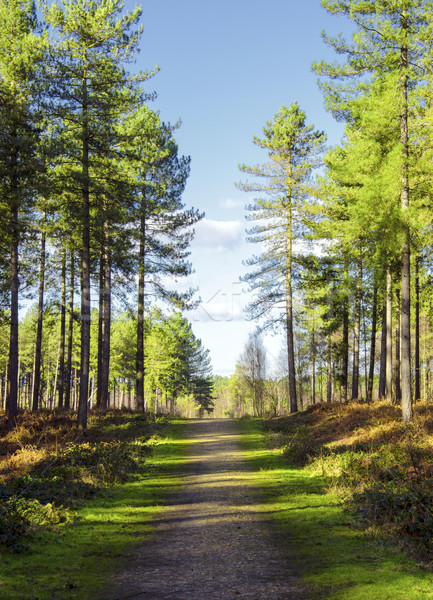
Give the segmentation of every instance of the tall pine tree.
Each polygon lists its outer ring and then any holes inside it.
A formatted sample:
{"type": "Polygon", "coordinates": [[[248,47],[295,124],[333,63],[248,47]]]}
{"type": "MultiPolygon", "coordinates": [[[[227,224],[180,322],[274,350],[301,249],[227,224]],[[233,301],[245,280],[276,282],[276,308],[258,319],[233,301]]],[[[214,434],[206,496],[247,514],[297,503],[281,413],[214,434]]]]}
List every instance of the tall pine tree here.
{"type": "Polygon", "coordinates": [[[37,109],[38,90],[37,81],[37,57],[39,44],[34,32],[37,24],[35,7],[33,0],[0,0],[0,21],[2,25],[0,33],[0,186],[1,226],[4,238],[3,245],[9,248],[7,252],[0,260],[6,268],[4,275],[9,283],[10,338],[6,409],[10,428],[14,426],[17,413],[18,392],[19,266],[19,251],[26,228],[25,221],[31,214],[36,192],[39,167],[38,148],[40,133],[36,125],[38,120],[37,109]]]}
{"type": "Polygon", "coordinates": [[[296,387],[293,302],[294,240],[299,239],[304,204],[308,196],[308,183],[314,167],[318,166],[318,159],[325,143],[325,133],[313,129],[313,125],[307,125],[305,112],[295,103],[288,108],[283,105],[272,121],[267,123],[263,130],[264,135],[262,139],[254,137],[254,143],[268,152],[269,162],[258,167],[240,166],[242,172],[256,177],[258,181],[237,184],[239,188],[245,191],[256,191],[264,193],[255,203],[247,207],[249,220],[259,222],[249,232],[249,242],[265,244],[263,253],[247,261],[247,265],[255,268],[243,278],[257,295],[248,308],[252,318],[260,318],[265,316],[269,325],[283,321],[287,340],[290,405],[292,413],[298,410],[296,387]]]}
{"type": "Polygon", "coordinates": [[[105,126],[106,119],[110,117],[115,120],[131,99],[126,90],[148,77],[146,73],[132,78],[125,70],[125,64],[134,59],[140,32],[136,26],[142,10],[137,8],[131,13],[123,13],[123,3],[119,0],[67,0],[61,4],[45,5],[45,18],[52,31],[50,54],[51,59],[48,68],[52,114],[60,119],[66,144],[65,153],[70,188],[79,190],[79,207],[81,238],[81,336],[80,391],[78,413],[78,427],[85,429],[87,425],[87,409],[89,382],[90,334],[91,315],[90,294],[91,272],[91,209],[98,196],[98,163],[105,160],[107,130],[105,126]]]}

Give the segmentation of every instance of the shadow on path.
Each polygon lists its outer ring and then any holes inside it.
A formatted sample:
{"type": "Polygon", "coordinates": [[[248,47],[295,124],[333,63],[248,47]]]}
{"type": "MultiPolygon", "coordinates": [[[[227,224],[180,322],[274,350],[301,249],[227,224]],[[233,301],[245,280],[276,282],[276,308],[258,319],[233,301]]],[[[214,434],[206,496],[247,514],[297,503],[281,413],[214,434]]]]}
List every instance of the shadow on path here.
{"type": "Polygon", "coordinates": [[[188,461],[182,467],[183,486],[175,488],[167,498],[163,512],[151,523],[155,535],[130,557],[125,569],[117,578],[111,590],[97,600],[300,600],[305,598],[300,579],[284,551],[287,541],[282,542],[270,526],[270,515],[257,509],[249,469],[239,447],[239,436],[236,422],[224,419],[209,419],[188,421],[186,434],[191,443],[188,461]]]}

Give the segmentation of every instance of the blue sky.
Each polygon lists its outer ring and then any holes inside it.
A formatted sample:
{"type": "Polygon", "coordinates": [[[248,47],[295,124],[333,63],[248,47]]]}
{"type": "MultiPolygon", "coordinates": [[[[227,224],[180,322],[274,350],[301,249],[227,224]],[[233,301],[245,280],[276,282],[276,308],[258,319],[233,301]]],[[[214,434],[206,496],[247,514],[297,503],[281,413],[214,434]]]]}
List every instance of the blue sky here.
{"type": "MultiPolygon", "coordinates": [[[[190,251],[195,272],[188,282],[179,282],[180,286],[198,286],[203,305],[189,316],[195,333],[210,350],[215,373],[227,375],[234,371],[235,364],[255,324],[247,321],[243,309],[250,298],[239,278],[246,271],[241,262],[258,249],[245,242],[245,206],[252,197],[236,188],[234,183],[244,179],[238,168],[239,163],[255,164],[267,161],[265,152],[252,144],[253,135],[261,135],[263,125],[284,105],[297,101],[306,112],[308,121],[327,133],[329,144],[339,143],[343,130],[325,110],[323,99],[310,65],[315,60],[335,60],[335,53],[322,42],[321,31],[337,33],[348,29],[346,21],[327,14],[318,0],[221,0],[214,2],[203,0],[144,0],[142,23],[144,29],[136,68],[151,71],[156,64],[161,71],[147,83],[147,89],[158,94],[151,107],[159,112],[164,121],[174,123],[181,118],[182,125],[175,135],[181,154],[192,156],[191,173],[184,196],[185,203],[206,212],[206,218],[196,227],[196,238],[190,251]]],[[[266,342],[271,357],[279,354],[282,342],[280,337],[267,337],[266,342]]],[[[126,1],[126,8],[133,8],[136,2],[126,1]]]]}

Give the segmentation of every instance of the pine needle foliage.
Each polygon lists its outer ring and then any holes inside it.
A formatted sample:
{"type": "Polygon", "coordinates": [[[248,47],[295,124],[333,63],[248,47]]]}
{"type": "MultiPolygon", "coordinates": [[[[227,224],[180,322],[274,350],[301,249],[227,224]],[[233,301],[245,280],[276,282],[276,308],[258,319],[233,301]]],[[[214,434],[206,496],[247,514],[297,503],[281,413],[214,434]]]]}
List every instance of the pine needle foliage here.
{"type": "Polygon", "coordinates": [[[302,239],[304,208],[308,198],[312,172],[319,165],[326,138],[324,133],[307,124],[305,112],[294,102],[290,107],[282,106],[272,121],[268,121],[263,129],[264,138],[253,137],[254,144],[267,151],[269,162],[253,167],[241,165],[240,171],[256,178],[255,182],[239,183],[237,187],[248,192],[259,192],[263,195],[246,208],[249,213],[248,220],[258,222],[248,232],[248,241],[261,245],[263,252],[245,262],[252,270],[243,279],[256,296],[247,309],[252,319],[265,318],[267,327],[283,323],[287,336],[291,410],[295,412],[297,408],[294,355],[293,326],[293,299],[292,284],[295,255],[294,242],[302,239]]]}

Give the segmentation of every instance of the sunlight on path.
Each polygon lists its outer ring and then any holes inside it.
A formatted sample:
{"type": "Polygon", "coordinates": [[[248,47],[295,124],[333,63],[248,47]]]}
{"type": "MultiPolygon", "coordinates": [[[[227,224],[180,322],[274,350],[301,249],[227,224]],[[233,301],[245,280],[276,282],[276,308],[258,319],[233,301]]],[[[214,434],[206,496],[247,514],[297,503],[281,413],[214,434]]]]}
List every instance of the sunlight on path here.
{"type": "Polygon", "coordinates": [[[166,507],[158,519],[153,520],[155,535],[130,559],[126,570],[118,580],[114,589],[101,600],[297,600],[304,598],[301,583],[288,559],[284,555],[276,534],[271,532],[269,516],[255,508],[252,479],[238,445],[239,439],[236,421],[210,419],[189,421],[187,428],[188,439],[191,443],[191,451],[182,472],[184,486],[175,490],[167,500],[166,507]]]}

